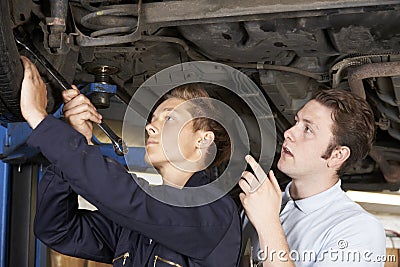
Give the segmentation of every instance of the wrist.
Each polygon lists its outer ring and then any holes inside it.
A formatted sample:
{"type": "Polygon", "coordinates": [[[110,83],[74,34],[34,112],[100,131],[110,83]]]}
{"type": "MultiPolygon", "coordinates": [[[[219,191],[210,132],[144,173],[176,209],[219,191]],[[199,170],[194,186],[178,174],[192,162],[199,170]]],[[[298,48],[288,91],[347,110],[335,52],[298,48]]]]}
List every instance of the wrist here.
{"type": "Polygon", "coordinates": [[[258,221],[253,223],[253,225],[257,231],[266,231],[264,230],[273,231],[277,226],[281,227],[280,217],[279,216],[267,215],[269,216],[264,216],[264,219],[262,220],[258,220],[258,221]]]}
{"type": "Polygon", "coordinates": [[[44,112],[34,112],[30,114],[29,118],[27,118],[27,121],[31,128],[34,129],[45,119],[48,114],[44,112]]]}
{"type": "Polygon", "coordinates": [[[279,217],[275,218],[271,218],[267,221],[266,221],[261,225],[254,225],[255,228],[258,234],[260,241],[262,240],[267,241],[270,237],[275,235],[281,228],[282,230],[282,225],[281,225],[279,217]]]}

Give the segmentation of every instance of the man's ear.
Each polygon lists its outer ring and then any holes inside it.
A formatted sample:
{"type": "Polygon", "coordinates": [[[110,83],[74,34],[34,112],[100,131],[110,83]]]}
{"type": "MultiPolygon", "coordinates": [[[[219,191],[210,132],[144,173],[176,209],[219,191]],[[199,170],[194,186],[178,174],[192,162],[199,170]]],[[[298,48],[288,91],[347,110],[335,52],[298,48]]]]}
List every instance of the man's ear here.
{"type": "Polygon", "coordinates": [[[213,144],[215,137],[214,133],[211,131],[200,131],[200,135],[197,141],[196,146],[198,148],[207,148],[212,144],[213,144]]]}
{"type": "Polygon", "coordinates": [[[339,146],[333,150],[331,155],[327,162],[328,167],[336,169],[339,169],[343,164],[349,157],[351,153],[350,148],[346,146],[339,146]]]}

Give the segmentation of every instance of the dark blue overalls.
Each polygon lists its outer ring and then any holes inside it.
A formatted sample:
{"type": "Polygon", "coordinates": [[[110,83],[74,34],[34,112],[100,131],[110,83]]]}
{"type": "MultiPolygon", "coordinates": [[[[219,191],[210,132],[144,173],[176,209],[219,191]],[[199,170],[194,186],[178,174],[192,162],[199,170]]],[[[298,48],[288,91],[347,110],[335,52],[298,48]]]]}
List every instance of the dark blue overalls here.
{"type": "MultiPolygon", "coordinates": [[[[241,229],[239,216],[236,205],[229,196],[225,196],[209,204],[197,207],[186,208],[169,205],[161,202],[146,194],[143,190],[119,163],[104,157],[98,148],[88,145],[85,138],[65,123],[56,119],[52,116],[47,116],[31,134],[28,144],[39,149],[52,164],[47,170],[39,185],[37,211],[35,221],[35,234],[46,245],[64,254],[102,262],[111,263],[115,266],[157,266],[176,266],[232,267],[238,265],[241,242],[241,229]],[[99,211],[78,210],[77,194],[82,196],[97,207],[99,211]]],[[[205,172],[199,172],[192,176],[186,186],[198,186],[204,184],[207,179],[205,172]]]]}

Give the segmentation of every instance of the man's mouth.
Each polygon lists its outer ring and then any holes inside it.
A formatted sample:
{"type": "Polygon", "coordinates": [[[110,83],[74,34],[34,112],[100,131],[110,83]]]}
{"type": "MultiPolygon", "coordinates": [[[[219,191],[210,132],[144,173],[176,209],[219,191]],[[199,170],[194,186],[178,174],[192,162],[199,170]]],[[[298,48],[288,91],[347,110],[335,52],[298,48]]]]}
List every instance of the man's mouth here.
{"type": "Polygon", "coordinates": [[[158,144],[158,141],[152,139],[148,139],[146,143],[146,145],[158,144]]]}
{"type": "Polygon", "coordinates": [[[294,157],[291,151],[288,147],[284,145],[283,147],[282,145],[282,153],[285,155],[292,157],[294,157]]]}

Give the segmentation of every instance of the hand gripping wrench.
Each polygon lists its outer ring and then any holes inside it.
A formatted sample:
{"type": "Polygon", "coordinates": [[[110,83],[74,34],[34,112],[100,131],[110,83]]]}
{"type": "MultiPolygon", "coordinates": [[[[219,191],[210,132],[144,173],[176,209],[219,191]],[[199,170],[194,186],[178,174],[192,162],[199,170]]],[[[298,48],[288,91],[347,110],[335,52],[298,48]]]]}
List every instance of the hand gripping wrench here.
{"type": "MultiPolygon", "coordinates": [[[[29,44],[19,37],[15,36],[15,41],[20,45],[34,57],[46,70],[56,81],[62,88],[63,90],[67,90],[73,88],[65,79],[50,63],[34,46],[29,44]]],[[[104,132],[111,141],[114,149],[115,153],[120,156],[124,155],[128,153],[128,148],[125,143],[106,123],[102,121],[102,122],[97,124],[100,129],[104,132]]]]}

